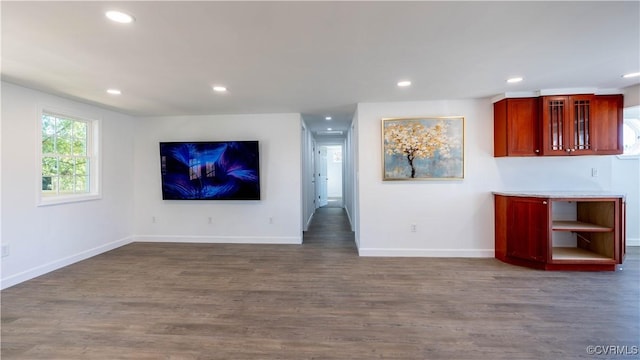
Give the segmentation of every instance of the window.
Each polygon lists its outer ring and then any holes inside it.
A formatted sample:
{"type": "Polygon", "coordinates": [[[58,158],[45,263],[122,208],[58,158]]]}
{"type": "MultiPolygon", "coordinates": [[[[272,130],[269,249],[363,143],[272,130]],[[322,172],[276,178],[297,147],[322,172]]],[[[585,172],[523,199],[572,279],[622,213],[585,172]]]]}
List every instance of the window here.
{"type": "Polygon", "coordinates": [[[628,119],[624,119],[623,130],[623,137],[624,155],[640,155],[640,119],[626,118],[628,119]]]}
{"type": "Polygon", "coordinates": [[[99,160],[97,143],[98,121],[81,118],[43,110],[40,119],[41,136],[40,149],[39,205],[44,205],[87,200],[99,198],[98,177],[98,165],[99,160]]]}

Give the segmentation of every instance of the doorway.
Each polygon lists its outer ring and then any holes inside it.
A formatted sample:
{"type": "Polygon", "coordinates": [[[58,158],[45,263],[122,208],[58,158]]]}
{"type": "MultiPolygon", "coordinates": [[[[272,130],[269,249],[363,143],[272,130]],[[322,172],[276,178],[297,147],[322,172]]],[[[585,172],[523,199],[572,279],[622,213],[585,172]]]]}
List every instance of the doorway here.
{"type": "Polygon", "coordinates": [[[343,145],[319,145],[316,160],[317,170],[316,168],[317,180],[318,207],[334,207],[343,208],[343,145]]]}

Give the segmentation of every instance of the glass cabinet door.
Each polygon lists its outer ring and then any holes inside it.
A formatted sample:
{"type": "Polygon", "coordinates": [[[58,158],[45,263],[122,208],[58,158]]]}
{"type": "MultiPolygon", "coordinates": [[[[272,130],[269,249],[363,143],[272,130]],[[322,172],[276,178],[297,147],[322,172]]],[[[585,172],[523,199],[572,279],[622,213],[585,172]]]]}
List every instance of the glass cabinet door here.
{"type": "Polygon", "coordinates": [[[555,100],[550,100],[547,109],[549,117],[549,135],[550,139],[551,149],[555,151],[564,149],[563,135],[564,131],[564,122],[566,99],[557,99],[555,100]]]}
{"type": "Polygon", "coordinates": [[[544,96],[542,104],[542,119],[543,127],[542,131],[543,151],[543,155],[571,155],[579,153],[584,154],[593,152],[592,141],[592,107],[594,95],[573,95],[571,96],[544,96]]]}
{"type": "Polygon", "coordinates": [[[592,115],[593,95],[581,95],[570,97],[571,107],[571,126],[572,141],[571,152],[587,153],[593,151],[592,142],[592,115]]]}

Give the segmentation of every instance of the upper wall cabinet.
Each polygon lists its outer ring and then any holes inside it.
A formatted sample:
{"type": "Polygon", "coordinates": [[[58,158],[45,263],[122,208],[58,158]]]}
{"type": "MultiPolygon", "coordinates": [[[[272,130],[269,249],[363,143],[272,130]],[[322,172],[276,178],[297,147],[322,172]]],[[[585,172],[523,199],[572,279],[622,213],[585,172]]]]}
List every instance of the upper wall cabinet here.
{"type": "Polygon", "coordinates": [[[593,123],[593,133],[594,131],[593,144],[594,150],[596,154],[611,154],[613,155],[622,154],[624,150],[623,139],[623,95],[599,95],[595,97],[593,117],[598,120],[593,123]]]}
{"type": "Polygon", "coordinates": [[[542,156],[597,155],[623,154],[622,115],[623,95],[579,95],[548,96],[524,98],[506,98],[494,104],[494,156],[542,156]]]}
{"type": "Polygon", "coordinates": [[[540,153],[539,142],[539,132],[540,128],[538,111],[539,109],[539,99],[535,97],[529,98],[510,98],[504,99],[494,104],[494,156],[535,156],[540,153]]]}

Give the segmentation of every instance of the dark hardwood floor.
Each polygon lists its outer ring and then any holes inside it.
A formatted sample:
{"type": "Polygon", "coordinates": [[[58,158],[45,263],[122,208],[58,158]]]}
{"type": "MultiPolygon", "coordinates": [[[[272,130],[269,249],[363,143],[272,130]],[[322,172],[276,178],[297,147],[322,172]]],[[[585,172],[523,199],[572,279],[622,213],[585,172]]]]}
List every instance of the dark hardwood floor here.
{"type": "Polygon", "coordinates": [[[640,251],[631,247],[622,272],[546,272],[507,265],[493,259],[390,258],[359,258],[342,208],[320,208],[301,245],[257,245],[133,243],[2,291],[1,359],[575,359],[636,359],[631,353],[640,343],[640,251]],[[619,345],[618,355],[589,355],[587,346],[619,345]]]}

